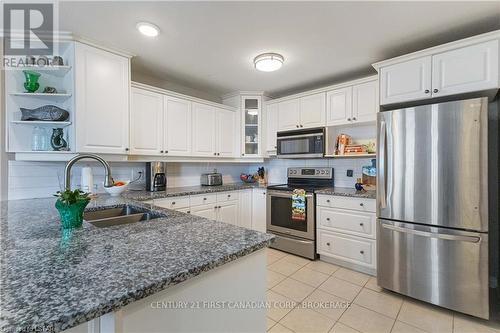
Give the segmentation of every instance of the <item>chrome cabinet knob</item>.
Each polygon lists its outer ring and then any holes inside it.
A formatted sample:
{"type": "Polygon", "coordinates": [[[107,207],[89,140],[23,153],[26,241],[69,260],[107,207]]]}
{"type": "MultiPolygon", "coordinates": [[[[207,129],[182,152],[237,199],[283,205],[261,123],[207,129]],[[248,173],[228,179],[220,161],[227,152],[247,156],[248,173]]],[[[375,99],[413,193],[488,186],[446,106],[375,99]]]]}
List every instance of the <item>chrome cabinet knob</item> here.
{"type": "Polygon", "coordinates": [[[351,121],[351,118],[347,118],[347,121],[351,121]]]}
{"type": "Polygon", "coordinates": [[[353,117],[352,120],[355,121],[356,119],[356,117],[353,117]]]}
{"type": "Polygon", "coordinates": [[[218,154],[214,152],[213,155],[216,156],[218,154]]]}
{"type": "Polygon", "coordinates": [[[226,196],[229,198],[232,196],[229,194],[226,196]]]}
{"type": "Polygon", "coordinates": [[[328,246],[330,246],[330,243],[328,242],[325,244],[328,246]]]}
{"type": "Polygon", "coordinates": [[[177,202],[172,202],[172,205],[175,205],[176,203],[177,202]]]}
{"type": "Polygon", "coordinates": [[[192,212],[189,210],[186,212],[189,214],[192,212]]]}
{"type": "Polygon", "coordinates": [[[427,89],[423,92],[427,94],[431,91],[428,89],[427,89]]]}
{"type": "Polygon", "coordinates": [[[361,249],[360,254],[364,254],[364,251],[362,250],[361,249]]]}
{"type": "Polygon", "coordinates": [[[217,156],[220,156],[220,153],[217,153],[217,156]]]}
{"type": "Polygon", "coordinates": [[[207,198],[203,198],[203,200],[207,200],[207,198]]]}
{"type": "Polygon", "coordinates": [[[299,128],[299,125],[296,125],[296,128],[299,128]]]}
{"type": "Polygon", "coordinates": [[[329,198],[328,200],[326,200],[327,203],[331,203],[330,202],[329,198]]]}
{"type": "Polygon", "coordinates": [[[300,125],[301,129],[303,126],[304,125],[300,125]]]}
{"type": "Polygon", "coordinates": [[[330,221],[330,218],[326,218],[326,221],[330,221]]]}
{"type": "Polygon", "coordinates": [[[362,203],[358,204],[361,206],[364,206],[364,204],[362,203]]]}
{"type": "Polygon", "coordinates": [[[364,226],[364,223],[359,223],[360,226],[364,226]]]}
{"type": "Polygon", "coordinates": [[[167,150],[166,149],[165,154],[168,154],[169,151],[167,150]]]}
{"type": "Polygon", "coordinates": [[[218,206],[219,210],[221,207],[222,206],[218,206]]]}
{"type": "Polygon", "coordinates": [[[163,149],[162,151],[161,149],[160,153],[164,153],[163,149]]]}
{"type": "Polygon", "coordinates": [[[433,92],[436,93],[438,92],[438,89],[434,89],[433,92]]]}
{"type": "Polygon", "coordinates": [[[125,151],[129,151],[129,148],[125,148],[125,151]]]}

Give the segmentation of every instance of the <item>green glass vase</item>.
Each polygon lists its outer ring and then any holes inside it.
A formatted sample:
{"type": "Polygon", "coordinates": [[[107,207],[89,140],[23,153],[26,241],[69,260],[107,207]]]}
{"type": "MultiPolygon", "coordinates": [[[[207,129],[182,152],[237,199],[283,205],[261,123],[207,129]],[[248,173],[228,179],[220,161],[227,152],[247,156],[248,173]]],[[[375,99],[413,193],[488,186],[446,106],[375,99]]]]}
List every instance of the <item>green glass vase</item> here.
{"type": "Polygon", "coordinates": [[[71,204],[64,203],[60,200],[57,200],[55,206],[60,214],[62,229],[71,229],[78,228],[82,226],[83,218],[83,213],[85,208],[90,201],[90,199],[83,200],[79,200],[75,203],[71,204]]]}
{"type": "Polygon", "coordinates": [[[38,73],[33,71],[26,70],[24,71],[23,71],[25,78],[24,87],[28,93],[33,93],[38,89],[40,85],[38,82],[38,78],[42,75],[38,73]]]}

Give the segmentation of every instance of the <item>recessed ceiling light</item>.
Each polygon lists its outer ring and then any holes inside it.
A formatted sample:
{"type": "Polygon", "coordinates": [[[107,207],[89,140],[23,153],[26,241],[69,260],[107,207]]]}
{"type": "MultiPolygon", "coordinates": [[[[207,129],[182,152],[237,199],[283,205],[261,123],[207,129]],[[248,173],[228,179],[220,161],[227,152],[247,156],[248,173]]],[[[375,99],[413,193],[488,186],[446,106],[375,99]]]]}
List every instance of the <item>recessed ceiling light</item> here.
{"type": "Polygon", "coordinates": [[[254,58],[254,64],[256,69],[260,71],[269,72],[277,70],[281,68],[284,61],[284,57],[282,55],[275,53],[263,53],[265,54],[261,54],[254,58]]]}
{"type": "Polygon", "coordinates": [[[154,37],[158,36],[160,31],[158,27],[155,25],[151,23],[145,22],[139,22],[138,24],[137,22],[136,28],[144,35],[150,37],[154,37]]]}

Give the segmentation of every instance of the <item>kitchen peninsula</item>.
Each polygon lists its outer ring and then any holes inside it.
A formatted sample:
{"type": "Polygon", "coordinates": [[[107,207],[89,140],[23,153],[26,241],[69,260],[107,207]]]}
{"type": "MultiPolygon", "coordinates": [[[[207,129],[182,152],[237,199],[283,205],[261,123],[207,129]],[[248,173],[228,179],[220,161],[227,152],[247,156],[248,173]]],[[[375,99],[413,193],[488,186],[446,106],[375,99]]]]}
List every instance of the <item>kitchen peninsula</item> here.
{"type": "Polygon", "coordinates": [[[266,258],[264,249],[272,240],[273,236],[196,216],[148,205],[129,199],[101,196],[89,203],[88,210],[99,210],[127,205],[147,209],[154,218],[150,220],[116,226],[100,228],[84,221],[83,228],[67,233],[61,231],[53,198],[1,202],[1,274],[2,286],[0,294],[2,306],[0,330],[4,332],[47,331],[85,332],[96,327],[102,332],[175,331],[264,331],[266,323],[266,308],[247,308],[243,311],[230,307],[231,302],[261,302],[265,300],[266,282],[266,258]],[[209,302],[227,302],[224,309],[211,307],[209,302]],[[181,308],[184,303],[188,308],[181,308]]]}

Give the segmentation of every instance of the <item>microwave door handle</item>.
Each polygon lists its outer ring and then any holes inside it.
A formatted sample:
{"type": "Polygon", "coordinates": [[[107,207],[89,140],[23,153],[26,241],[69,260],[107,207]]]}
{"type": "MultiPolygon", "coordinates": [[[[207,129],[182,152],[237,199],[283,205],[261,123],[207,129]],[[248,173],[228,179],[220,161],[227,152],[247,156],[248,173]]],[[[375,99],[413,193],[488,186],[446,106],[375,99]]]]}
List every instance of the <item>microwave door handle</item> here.
{"type": "Polygon", "coordinates": [[[386,157],[387,159],[386,152],[386,122],[382,120],[380,123],[379,141],[380,145],[379,150],[379,154],[380,156],[378,165],[379,171],[379,177],[378,182],[380,182],[379,189],[380,187],[380,195],[379,193],[380,201],[380,208],[386,208],[387,206],[386,171],[386,162],[387,164],[386,157]]]}
{"type": "Polygon", "coordinates": [[[481,239],[481,237],[473,236],[454,235],[437,233],[428,232],[419,230],[412,229],[381,223],[381,226],[386,229],[398,232],[403,233],[421,236],[430,238],[434,238],[446,240],[459,241],[478,243],[481,239]]]}

